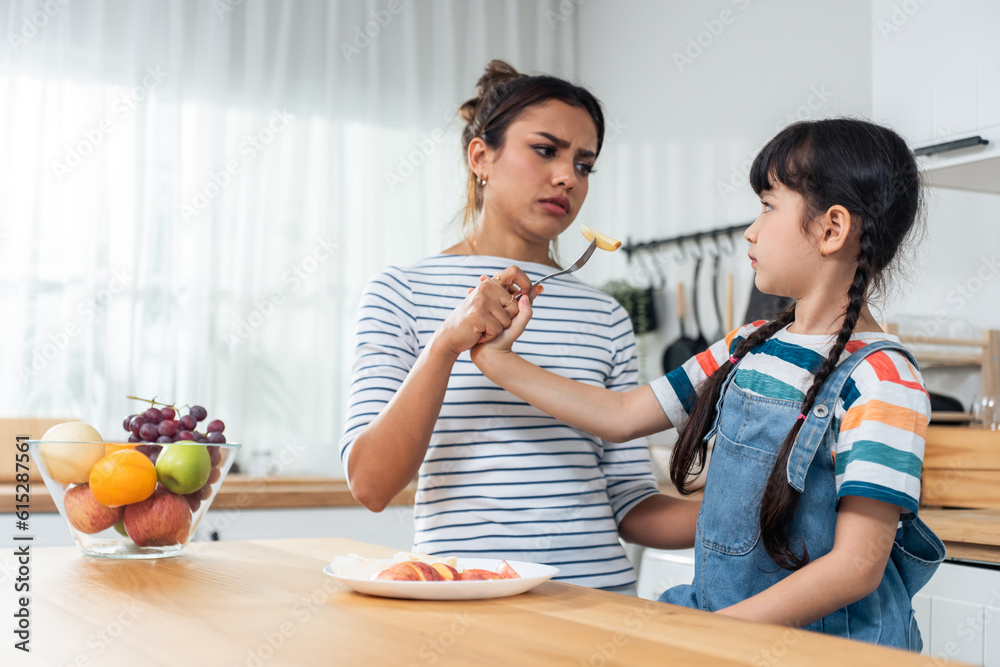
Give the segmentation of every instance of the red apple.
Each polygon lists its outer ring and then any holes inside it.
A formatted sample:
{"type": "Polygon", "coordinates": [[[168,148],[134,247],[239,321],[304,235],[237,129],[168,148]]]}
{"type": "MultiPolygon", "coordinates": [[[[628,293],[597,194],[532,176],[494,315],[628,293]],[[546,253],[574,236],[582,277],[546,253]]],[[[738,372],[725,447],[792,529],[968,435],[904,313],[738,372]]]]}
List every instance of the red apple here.
{"type": "Polygon", "coordinates": [[[439,571],[427,563],[420,561],[404,561],[393,565],[384,569],[372,576],[372,580],[409,581],[442,581],[444,579],[439,571]]]}
{"type": "Polygon", "coordinates": [[[63,500],[65,515],[67,519],[74,528],[82,533],[91,534],[97,533],[111,527],[121,519],[123,507],[110,508],[103,505],[96,500],[91,492],[88,484],[71,486],[66,493],[63,500]]]}
{"type": "Polygon", "coordinates": [[[123,519],[125,529],[129,537],[140,547],[155,546],[169,546],[183,543],[188,537],[192,519],[191,509],[187,500],[182,496],[176,495],[168,491],[158,489],[146,500],[125,506],[123,519]]]}

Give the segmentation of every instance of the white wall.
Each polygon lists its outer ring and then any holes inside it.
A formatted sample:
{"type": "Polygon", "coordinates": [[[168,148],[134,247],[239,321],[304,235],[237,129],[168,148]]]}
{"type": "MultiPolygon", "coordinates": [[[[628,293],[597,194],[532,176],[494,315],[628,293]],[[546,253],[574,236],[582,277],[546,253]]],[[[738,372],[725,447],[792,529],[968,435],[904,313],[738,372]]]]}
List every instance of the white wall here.
{"type": "MultiPolygon", "coordinates": [[[[745,179],[753,155],[778,129],[797,119],[847,115],[872,116],[872,13],[870,0],[849,0],[837,3],[743,0],[678,1],[626,0],[615,2],[586,2],[578,7],[579,79],[604,101],[609,123],[607,142],[580,221],[619,238],[641,241],[752,221],[760,205],[745,179]]],[[[950,316],[968,319],[971,327],[1000,327],[1000,280],[987,280],[974,297],[960,308],[950,291],[971,279],[980,263],[992,257],[989,248],[1000,248],[1000,196],[928,190],[928,235],[898,294],[882,312],[889,318],[907,312],[927,317],[944,308],[950,316]]],[[[673,315],[641,344],[648,381],[658,372],[662,349],[679,334],[673,315]]],[[[735,255],[723,262],[736,272],[736,321],[744,314],[752,277],[741,238],[735,255]]],[[[610,277],[642,276],[618,254],[588,265],[585,279],[598,284],[610,277]]],[[[691,263],[679,264],[663,256],[670,285],[658,305],[673,312],[675,281],[691,282],[691,263]]],[[[705,328],[713,332],[718,328],[708,300],[701,301],[705,328]]],[[[563,246],[566,261],[575,247],[571,236],[563,246]]]]}
{"type": "MultiPolygon", "coordinates": [[[[892,299],[885,306],[886,318],[900,321],[903,332],[927,336],[978,337],[982,328],[1000,328],[1000,195],[928,187],[925,191],[926,203],[926,234],[902,275],[892,299]]],[[[930,390],[954,396],[967,406],[973,395],[982,390],[981,377],[977,371],[966,370],[926,369],[923,374],[930,390]]]]}

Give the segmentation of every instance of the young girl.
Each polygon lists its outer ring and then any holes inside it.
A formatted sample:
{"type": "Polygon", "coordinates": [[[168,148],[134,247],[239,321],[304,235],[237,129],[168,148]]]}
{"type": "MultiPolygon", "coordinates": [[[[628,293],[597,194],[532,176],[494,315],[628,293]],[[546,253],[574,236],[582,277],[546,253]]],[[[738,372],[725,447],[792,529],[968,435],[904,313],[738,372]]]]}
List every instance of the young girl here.
{"type": "Polygon", "coordinates": [[[661,601],[919,651],[922,645],[911,607],[912,598],[944,557],[944,546],[916,516],[929,399],[914,360],[896,338],[882,332],[868,308],[867,296],[884,282],[884,273],[915,223],[920,199],[916,162],[902,139],[890,130],[859,120],[835,119],[792,125],[781,132],[756,156],[749,179],[762,204],[762,212],[745,233],[757,286],[762,292],[794,298],[794,305],[772,322],[756,322],[739,329],[653,384],[621,394],[569,380],[529,364],[510,349],[532,315],[528,297],[521,296],[519,313],[503,336],[472,349],[473,362],[493,381],[554,417],[613,442],[676,427],[681,429],[671,462],[671,479],[682,493],[690,493],[690,481],[705,464],[709,440],[715,440],[696,532],[696,569],[693,584],[667,589],[661,601]]]}

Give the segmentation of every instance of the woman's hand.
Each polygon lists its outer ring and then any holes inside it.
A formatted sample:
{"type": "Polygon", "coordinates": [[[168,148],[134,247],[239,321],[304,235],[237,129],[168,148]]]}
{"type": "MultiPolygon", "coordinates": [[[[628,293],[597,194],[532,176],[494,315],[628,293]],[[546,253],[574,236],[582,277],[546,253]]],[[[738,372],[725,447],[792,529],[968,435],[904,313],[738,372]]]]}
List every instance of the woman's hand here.
{"type": "MultiPolygon", "coordinates": [[[[469,289],[469,296],[449,315],[435,334],[441,343],[456,356],[477,344],[492,341],[508,327],[519,311],[518,297],[531,289],[531,281],[519,267],[511,266],[492,277],[482,276],[478,287],[469,289]]],[[[541,286],[534,293],[541,293],[541,286]]]]}

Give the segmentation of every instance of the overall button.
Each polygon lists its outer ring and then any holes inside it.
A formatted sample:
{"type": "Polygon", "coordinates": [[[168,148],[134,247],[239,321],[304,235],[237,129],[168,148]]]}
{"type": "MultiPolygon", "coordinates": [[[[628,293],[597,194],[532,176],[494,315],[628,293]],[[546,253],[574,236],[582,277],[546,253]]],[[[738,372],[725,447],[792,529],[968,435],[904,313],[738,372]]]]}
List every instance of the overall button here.
{"type": "Polygon", "coordinates": [[[817,404],[812,410],[812,414],[816,417],[821,419],[826,417],[829,411],[825,404],[817,404]]]}

